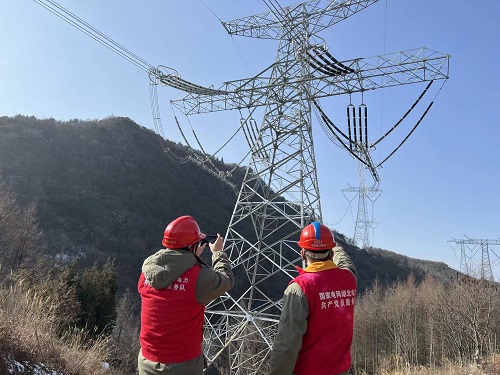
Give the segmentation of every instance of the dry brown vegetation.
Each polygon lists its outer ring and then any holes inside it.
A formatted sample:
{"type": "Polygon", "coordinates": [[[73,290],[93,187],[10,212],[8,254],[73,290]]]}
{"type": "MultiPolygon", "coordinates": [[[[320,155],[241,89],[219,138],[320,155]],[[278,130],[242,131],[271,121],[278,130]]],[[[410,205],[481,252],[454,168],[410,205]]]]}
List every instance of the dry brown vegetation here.
{"type": "Polygon", "coordinates": [[[50,297],[46,296],[35,288],[26,289],[18,284],[0,291],[0,349],[4,358],[9,354],[18,361],[28,361],[32,363],[41,363],[60,372],[77,375],[99,374],[119,374],[110,370],[103,370],[102,362],[107,361],[109,344],[107,339],[103,336],[90,340],[84,330],[69,330],[60,336],[61,317],[58,313],[60,305],[50,297]]]}
{"type": "MultiPolygon", "coordinates": [[[[119,301],[115,301],[115,290],[110,282],[115,278],[112,263],[102,269],[94,267],[81,271],[79,285],[75,283],[75,273],[63,267],[46,266],[39,269],[35,266],[35,259],[43,258],[43,234],[39,228],[36,207],[29,203],[21,208],[16,202],[16,197],[0,179],[0,375],[6,373],[1,363],[8,355],[17,360],[44,364],[67,375],[134,374],[138,345],[139,328],[134,301],[130,294],[125,294],[119,301]],[[101,366],[104,361],[110,362],[111,368],[106,370],[101,366]]],[[[445,283],[429,278],[419,284],[412,278],[388,288],[380,288],[377,283],[357,301],[353,361],[354,374],[393,375],[449,375],[454,374],[489,375],[500,374],[500,360],[498,356],[500,345],[500,295],[496,284],[467,277],[460,277],[445,283]]]]}
{"type": "Polygon", "coordinates": [[[357,374],[385,374],[389,375],[418,374],[500,374],[500,361],[496,356],[499,351],[500,327],[500,293],[496,284],[483,280],[460,276],[446,284],[439,283],[429,278],[419,285],[411,278],[388,289],[382,290],[376,285],[358,301],[356,308],[355,338],[353,345],[354,366],[357,374]]]}
{"type": "MultiPolygon", "coordinates": [[[[479,367],[475,365],[462,365],[447,363],[441,367],[435,368],[421,366],[417,367],[398,370],[387,370],[383,368],[378,370],[377,374],[382,375],[496,375],[500,374],[500,357],[497,355],[490,358],[487,363],[479,367]]],[[[361,372],[361,375],[365,374],[361,372]]]]}
{"type": "Polygon", "coordinates": [[[0,375],[7,374],[8,361],[42,365],[68,375],[131,374],[135,372],[135,363],[138,350],[138,323],[134,314],[135,307],[128,292],[116,302],[116,274],[113,262],[109,261],[100,268],[97,264],[81,270],[71,265],[55,265],[44,257],[43,237],[38,225],[36,207],[30,203],[25,206],[18,205],[15,195],[0,178],[0,375]],[[106,370],[103,366],[103,362],[110,362],[112,366],[106,370]]]}

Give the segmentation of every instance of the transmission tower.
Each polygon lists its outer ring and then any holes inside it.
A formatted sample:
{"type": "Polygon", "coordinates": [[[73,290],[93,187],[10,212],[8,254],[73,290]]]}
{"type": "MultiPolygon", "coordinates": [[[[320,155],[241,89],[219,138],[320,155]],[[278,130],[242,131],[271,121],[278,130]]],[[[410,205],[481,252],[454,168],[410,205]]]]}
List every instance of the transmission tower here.
{"type": "Polygon", "coordinates": [[[494,279],[490,258],[490,251],[496,255],[491,248],[491,246],[500,245],[500,239],[495,240],[481,239],[473,239],[465,235],[466,239],[453,239],[447,242],[455,242],[460,248],[461,253],[460,264],[460,272],[470,276],[476,277],[479,269],[479,278],[493,281],[494,279]],[[481,251],[481,258],[479,264],[475,258],[476,255],[479,250],[481,251]],[[481,248],[476,250],[477,245],[481,248]],[[475,246],[472,248],[469,246],[471,245],[475,246]],[[468,255],[469,252],[472,255],[468,255]]]}
{"type": "MultiPolygon", "coordinates": [[[[424,93],[434,80],[447,80],[449,56],[424,48],[398,52],[364,59],[360,58],[339,62],[329,53],[326,45],[315,43],[317,34],[373,4],[379,0],[309,1],[282,9],[276,0],[264,0],[271,11],[223,23],[229,34],[279,41],[276,62],[254,77],[227,82],[218,89],[200,86],[180,77],[176,70],[163,66],[156,68],[52,0],[33,0],[43,7],[148,73],[151,82],[153,119],[158,132],[163,135],[155,87],[160,83],[188,93],[183,99],[172,101],[172,105],[187,115],[229,110],[249,110],[249,115],[240,121],[251,151],[250,161],[237,199],[225,238],[225,246],[236,274],[245,276],[231,292],[207,306],[205,319],[204,350],[210,364],[218,360],[228,360],[231,374],[260,374],[268,372],[268,359],[277,331],[283,291],[290,279],[296,275],[296,267],[302,263],[296,243],[300,230],[312,220],[322,221],[312,130],[311,108],[320,113],[320,119],[328,130],[327,135],[340,144],[369,169],[377,183],[376,171],[405,141],[429,110],[430,105],[410,133],[392,153],[375,167],[368,152],[399,125],[406,115],[375,143],[368,145],[367,137],[346,145],[333,129],[338,130],[319,106],[318,99],[327,97],[430,81],[424,93]],[[264,118],[259,128],[252,116],[257,107],[265,108],[264,118]]],[[[223,172],[208,168],[199,154],[189,158],[211,173],[228,182],[223,172]]],[[[377,189],[366,188],[361,181],[360,194],[368,198],[377,189]]],[[[366,204],[361,202],[361,211],[365,212],[366,204]]],[[[352,140],[340,132],[343,137],[352,140]]]]}
{"type": "Polygon", "coordinates": [[[358,206],[353,239],[356,246],[360,248],[366,248],[370,245],[369,230],[375,228],[378,223],[374,220],[373,215],[371,219],[369,218],[369,214],[367,206],[369,200],[372,204],[372,211],[373,209],[373,204],[378,198],[382,192],[379,187],[379,183],[375,182],[372,186],[367,187],[365,183],[364,172],[364,165],[360,162],[358,162],[358,168],[360,183],[360,187],[355,187],[351,186],[342,190],[343,193],[355,193],[355,195],[358,199],[358,206]]]}
{"type": "MultiPolygon", "coordinates": [[[[231,374],[261,374],[268,371],[269,354],[276,335],[282,301],[281,296],[288,281],[296,275],[295,266],[302,264],[296,243],[300,230],[312,220],[322,220],[311,123],[311,105],[318,98],[448,78],[449,56],[423,48],[366,59],[356,59],[339,62],[326,53],[326,46],[313,43],[316,34],[373,4],[379,0],[351,0],[341,2],[310,1],[294,6],[283,8],[274,1],[268,1],[269,12],[222,23],[229,34],[279,40],[276,62],[255,77],[227,82],[218,90],[222,93],[203,95],[192,93],[171,103],[187,115],[234,109],[251,111],[256,107],[265,106],[265,114],[255,139],[250,141],[251,159],[235,205],[226,236],[225,245],[235,271],[244,273],[246,279],[239,288],[208,306],[206,312],[205,352],[210,362],[228,354],[231,374]]],[[[251,118],[242,119],[251,135],[251,118]]]]}

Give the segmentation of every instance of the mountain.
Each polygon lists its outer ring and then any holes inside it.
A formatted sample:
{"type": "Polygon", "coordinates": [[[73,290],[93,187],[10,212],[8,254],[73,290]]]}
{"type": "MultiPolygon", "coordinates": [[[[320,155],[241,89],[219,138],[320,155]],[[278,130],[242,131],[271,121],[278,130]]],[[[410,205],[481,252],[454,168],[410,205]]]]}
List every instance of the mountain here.
{"type": "MultiPolygon", "coordinates": [[[[231,187],[193,163],[178,163],[165,152],[165,146],[180,159],[192,153],[184,146],[163,139],[152,131],[138,125],[128,118],[112,117],[101,120],[73,120],[65,122],[22,116],[0,118],[0,175],[14,191],[20,204],[25,206],[33,201],[38,208],[39,223],[46,241],[39,247],[52,257],[79,257],[86,266],[114,257],[120,275],[119,290],[134,290],[143,260],[160,248],[165,225],[178,216],[188,214],[196,218],[204,232],[225,234],[236,199],[236,193],[231,187]]],[[[360,292],[364,291],[377,279],[381,285],[389,285],[412,274],[419,281],[429,273],[445,280],[457,274],[444,263],[417,260],[380,249],[359,250],[342,234],[336,233],[337,242],[344,246],[357,266],[360,292]]],[[[244,175],[244,169],[212,158],[212,162],[220,170],[234,170],[230,181],[239,187],[244,175]]]]}

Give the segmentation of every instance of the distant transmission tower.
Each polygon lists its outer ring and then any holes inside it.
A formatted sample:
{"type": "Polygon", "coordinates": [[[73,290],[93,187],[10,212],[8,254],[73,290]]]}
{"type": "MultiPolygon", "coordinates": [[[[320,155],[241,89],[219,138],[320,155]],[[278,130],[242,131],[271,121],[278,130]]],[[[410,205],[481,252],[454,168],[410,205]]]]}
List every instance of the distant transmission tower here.
{"type": "Polygon", "coordinates": [[[360,178],[360,187],[354,187],[351,186],[342,190],[343,193],[356,193],[356,197],[358,198],[358,206],[353,240],[356,246],[362,249],[364,249],[370,246],[370,240],[369,231],[374,229],[378,223],[374,220],[373,213],[373,204],[379,197],[382,191],[379,187],[379,183],[375,182],[372,186],[367,187],[365,183],[364,174],[364,166],[360,161],[358,164],[358,170],[360,178]],[[368,201],[372,203],[372,216],[370,219],[367,204],[368,206],[368,201]]]}
{"type": "MultiPolygon", "coordinates": [[[[229,34],[279,40],[276,62],[255,77],[228,82],[215,93],[200,95],[193,92],[180,100],[172,101],[173,105],[187,115],[234,109],[245,109],[252,113],[255,107],[265,106],[265,115],[253,138],[247,137],[252,151],[251,158],[233,213],[226,236],[226,248],[236,272],[243,272],[247,280],[239,280],[239,288],[208,306],[206,313],[205,352],[210,362],[228,356],[231,374],[262,374],[268,371],[269,354],[276,336],[281,306],[281,296],[287,282],[296,274],[295,265],[302,265],[296,242],[301,229],[312,220],[322,220],[311,124],[311,106],[319,109],[318,98],[448,78],[448,56],[424,48],[366,59],[356,59],[340,62],[328,53],[326,46],[314,43],[316,34],[377,2],[372,0],[327,1],[310,1],[294,6],[283,8],[275,1],[267,0],[270,12],[223,23],[229,34]]],[[[253,134],[253,118],[241,118],[248,134],[253,134]]],[[[322,111],[324,122],[329,121],[322,111]]]]}
{"type": "Polygon", "coordinates": [[[461,251],[460,268],[460,272],[470,276],[477,277],[477,273],[479,270],[479,278],[487,280],[494,280],[490,258],[490,251],[496,255],[491,248],[491,246],[500,245],[500,239],[496,240],[480,239],[473,239],[465,235],[466,239],[453,239],[447,242],[454,242],[459,246],[461,251]],[[480,249],[481,251],[481,258],[479,264],[475,261],[475,256],[480,249]],[[477,245],[481,248],[476,250],[477,245]],[[471,245],[475,246],[472,248],[469,246],[471,245]]]}

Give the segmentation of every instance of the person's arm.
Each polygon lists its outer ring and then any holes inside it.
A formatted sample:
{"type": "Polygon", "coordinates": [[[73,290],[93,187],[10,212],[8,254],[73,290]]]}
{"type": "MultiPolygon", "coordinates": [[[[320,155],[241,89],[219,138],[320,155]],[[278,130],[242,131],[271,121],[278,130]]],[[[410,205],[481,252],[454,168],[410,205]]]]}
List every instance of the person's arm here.
{"type": "Polygon", "coordinates": [[[202,267],[199,274],[196,286],[196,297],[199,304],[206,305],[223,294],[231,289],[234,285],[234,275],[231,269],[229,259],[222,249],[223,238],[219,234],[217,239],[214,243],[210,243],[209,246],[212,253],[212,268],[208,267],[202,267]]]}
{"type": "Polygon", "coordinates": [[[307,298],[301,288],[297,283],[292,283],[286,288],[283,298],[283,307],[280,318],[277,336],[271,354],[271,368],[270,375],[291,375],[295,366],[298,354],[302,346],[302,339],[307,329],[308,305],[307,298]]]}
{"type": "Polygon", "coordinates": [[[356,278],[356,269],[353,262],[352,261],[349,256],[342,247],[338,246],[334,248],[333,249],[333,261],[337,266],[338,267],[342,269],[346,269],[352,272],[356,278]]]}

